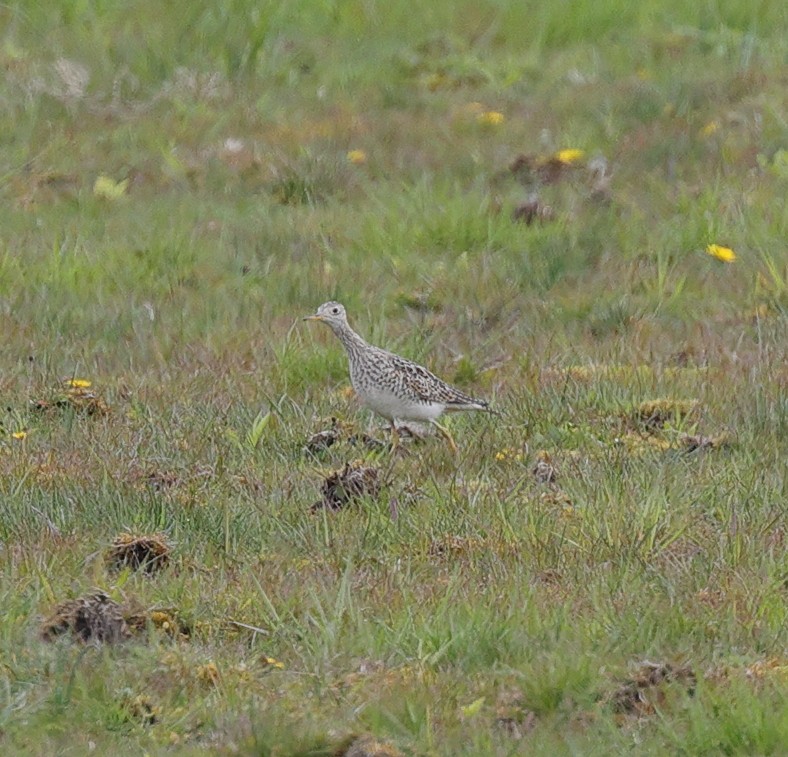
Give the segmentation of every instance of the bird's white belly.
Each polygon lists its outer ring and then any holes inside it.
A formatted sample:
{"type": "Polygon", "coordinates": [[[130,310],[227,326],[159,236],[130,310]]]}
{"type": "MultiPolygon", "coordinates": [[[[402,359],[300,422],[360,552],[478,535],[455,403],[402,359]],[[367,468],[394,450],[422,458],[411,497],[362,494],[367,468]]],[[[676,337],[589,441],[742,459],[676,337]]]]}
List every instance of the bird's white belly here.
{"type": "Polygon", "coordinates": [[[363,388],[357,387],[356,390],[362,402],[375,412],[389,420],[405,420],[430,422],[438,418],[445,408],[442,403],[422,403],[410,402],[396,395],[389,391],[367,387],[363,388]]]}

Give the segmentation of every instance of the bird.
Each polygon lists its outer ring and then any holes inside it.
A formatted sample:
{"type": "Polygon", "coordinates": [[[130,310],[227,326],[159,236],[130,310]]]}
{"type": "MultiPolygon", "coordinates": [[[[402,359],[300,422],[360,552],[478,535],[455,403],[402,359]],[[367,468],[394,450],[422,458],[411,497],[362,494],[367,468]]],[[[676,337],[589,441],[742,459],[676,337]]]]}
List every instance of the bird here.
{"type": "Polygon", "coordinates": [[[486,400],[475,398],[441,380],[426,368],[414,362],[368,343],[349,326],[345,307],[340,302],[330,301],[321,305],[313,315],[306,316],[304,320],[321,322],[329,326],[342,344],[348,356],[349,370],[352,386],[362,402],[377,414],[390,421],[393,445],[397,446],[399,438],[397,424],[408,421],[429,423],[441,434],[455,454],[459,449],[448,431],[437,420],[444,412],[465,411],[481,411],[495,413],[486,400]]]}

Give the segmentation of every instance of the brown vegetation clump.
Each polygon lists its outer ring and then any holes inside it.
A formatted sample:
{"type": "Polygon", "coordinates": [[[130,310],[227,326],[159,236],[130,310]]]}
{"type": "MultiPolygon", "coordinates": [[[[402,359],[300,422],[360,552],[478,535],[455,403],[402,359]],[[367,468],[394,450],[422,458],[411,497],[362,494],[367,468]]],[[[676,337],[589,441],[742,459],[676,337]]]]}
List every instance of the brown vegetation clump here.
{"type": "Polygon", "coordinates": [[[321,488],[322,499],[312,506],[313,511],[323,508],[338,510],[351,502],[356,501],[366,496],[375,497],[380,492],[381,484],[380,469],[364,466],[358,463],[347,463],[341,470],[335,471],[325,479],[321,488]]]}
{"type": "Polygon", "coordinates": [[[125,532],[115,536],[106,557],[107,563],[113,570],[120,570],[126,568],[133,570],[141,570],[150,575],[165,567],[169,561],[171,547],[165,535],[160,533],[149,535],[136,535],[125,532]]]}
{"type": "Polygon", "coordinates": [[[44,622],[41,632],[44,641],[54,641],[56,637],[70,632],[76,639],[85,642],[116,643],[128,639],[131,635],[131,631],[125,619],[122,607],[101,590],[98,590],[79,598],[63,602],[56,607],[51,617],[44,622]]]}
{"type": "Polygon", "coordinates": [[[362,446],[372,451],[382,451],[387,447],[387,443],[372,437],[365,433],[356,432],[352,424],[344,422],[332,416],[328,427],[313,434],[307,441],[303,449],[306,454],[316,455],[321,453],[338,443],[344,441],[353,446],[362,446]]]}
{"type": "Polygon", "coordinates": [[[555,212],[551,206],[540,202],[539,200],[534,198],[523,202],[517,205],[512,212],[512,220],[516,222],[521,222],[528,226],[532,225],[535,222],[545,223],[555,219],[555,212]]]}
{"type": "Polygon", "coordinates": [[[348,426],[335,417],[331,417],[327,428],[321,430],[312,435],[307,441],[304,447],[304,451],[311,454],[316,454],[324,451],[348,435],[348,426]]]}
{"type": "Polygon", "coordinates": [[[532,471],[537,482],[547,484],[556,482],[557,478],[556,469],[550,454],[544,450],[537,453],[537,459],[532,471]]]}
{"type": "Polygon", "coordinates": [[[173,471],[159,470],[151,470],[142,474],[141,477],[144,481],[146,485],[155,491],[160,492],[176,486],[181,483],[181,478],[179,474],[173,471]]]}
{"type": "Polygon", "coordinates": [[[502,715],[496,718],[496,724],[499,729],[508,736],[517,740],[521,739],[537,725],[537,718],[534,712],[530,711],[525,711],[516,715],[502,715]]]}
{"type": "Polygon", "coordinates": [[[158,720],[159,715],[161,711],[161,707],[153,705],[150,699],[145,695],[140,695],[134,696],[129,693],[123,698],[122,705],[126,718],[130,722],[135,722],[145,726],[154,725],[158,720]]]}
{"type": "Polygon", "coordinates": [[[33,409],[40,412],[49,412],[70,409],[81,415],[94,416],[106,416],[110,410],[109,406],[99,393],[91,388],[90,382],[72,379],[65,381],[63,386],[46,398],[31,401],[33,409]]]}
{"type": "Polygon", "coordinates": [[[309,438],[304,448],[307,453],[316,454],[325,450],[334,445],[339,439],[339,434],[336,428],[330,428],[315,433],[309,438]]]}
{"type": "Polygon", "coordinates": [[[690,696],[694,695],[697,679],[693,670],[687,666],[676,667],[668,663],[657,663],[645,661],[635,675],[621,684],[612,694],[610,701],[615,712],[641,716],[654,714],[657,706],[663,705],[666,700],[665,685],[672,683],[679,683],[683,685],[690,696]]]}
{"type": "Polygon", "coordinates": [[[509,167],[509,171],[517,181],[526,186],[532,186],[536,184],[553,184],[565,177],[567,173],[573,169],[573,165],[560,159],[557,155],[546,157],[541,157],[533,155],[520,154],[512,162],[509,167]]]}
{"type": "Polygon", "coordinates": [[[402,753],[392,745],[380,741],[370,734],[354,735],[347,738],[334,752],[334,757],[402,757],[402,753]]]}
{"type": "Polygon", "coordinates": [[[429,557],[437,558],[456,557],[475,552],[479,552],[487,550],[490,546],[487,540],[473,537],[467,537],[451,534],[446,534],[438,538],[432,540],[429,545],[427,553],[429,557]]]}
{"type": "Polygon", "coordinates": [[[698,434],[684,434],[678,439],[685,452],[690,453],[699,450],[709,450],[728,446],[730,442],[728,435],[724,433],[713,436],[705,436],[698,434]]]}

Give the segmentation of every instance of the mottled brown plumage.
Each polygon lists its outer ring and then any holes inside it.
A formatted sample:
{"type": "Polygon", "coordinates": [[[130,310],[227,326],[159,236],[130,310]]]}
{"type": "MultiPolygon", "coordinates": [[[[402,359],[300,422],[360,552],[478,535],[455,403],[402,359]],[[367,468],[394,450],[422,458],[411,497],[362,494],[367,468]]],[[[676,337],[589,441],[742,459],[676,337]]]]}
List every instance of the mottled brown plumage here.
{"type": "Polygon", "coordinates": [[[437,420],[443,413],[464,410],[490,411],[487,401],[475,398],[444,382],[424,367],[390,352],[369,344],[350,327],[344,306],[336,302],[327,302],[319,307],[315,315],[309,316],[305,320],[317,320],[325,323],[332,329],[343,345],[348,355],[351,382],[360,399],[375,412],[392,422],[392,428],[395,432],[397,423],[402,421],[425,422],[434,425],[455,450],[456,446],[447,431],[438,424],[437,420]]]}

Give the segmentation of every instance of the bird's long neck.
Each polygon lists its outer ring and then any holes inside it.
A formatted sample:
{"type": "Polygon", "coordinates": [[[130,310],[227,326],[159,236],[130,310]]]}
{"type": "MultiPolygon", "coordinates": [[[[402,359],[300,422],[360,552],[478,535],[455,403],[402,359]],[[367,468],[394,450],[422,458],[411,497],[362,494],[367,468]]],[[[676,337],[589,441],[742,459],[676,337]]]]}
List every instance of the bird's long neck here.
{"type": "Polygon", "coordinates": [[[369,346],[362,337],[358,334],[346,323],[331,324],[332,329],[344,347],[348,355],[352,356],[361,353],[369,346]]]}

